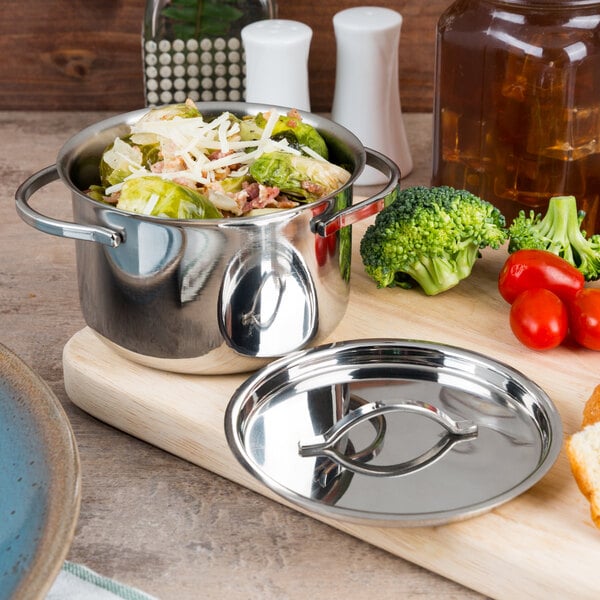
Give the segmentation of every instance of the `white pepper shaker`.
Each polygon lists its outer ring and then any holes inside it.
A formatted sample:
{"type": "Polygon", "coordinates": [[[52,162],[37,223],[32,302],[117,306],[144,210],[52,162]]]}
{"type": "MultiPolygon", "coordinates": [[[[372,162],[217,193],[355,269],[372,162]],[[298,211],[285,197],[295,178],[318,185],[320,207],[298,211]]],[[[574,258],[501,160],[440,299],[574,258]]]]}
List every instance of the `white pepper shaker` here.
{"type": "Polygon", "coordinates": [[[308,26],[296,21],[280,19],[268,19],[248,25],[240,32],[245,51],[246,71],[246,101],[288,107],[310,112],[310,102],[308,76],[308,60],[313,30],[308,26]]]}
{"type": "MultiPolygon", "coordinates": [[[[413,164],[402,115],[398,79],[398,55],[402,15],[392,9],[366,6],[347,9],[335,14],[333,20],[336,43],[336,76],[332,114],[332,119],[354,133],[365,146],[381,152],[396,162],[404,178],[412,169],[413,164]]],[[[356,183],[360,185],[374,185],[386,182],[383,175],[371,167],[366,167],[356,183]]]]}

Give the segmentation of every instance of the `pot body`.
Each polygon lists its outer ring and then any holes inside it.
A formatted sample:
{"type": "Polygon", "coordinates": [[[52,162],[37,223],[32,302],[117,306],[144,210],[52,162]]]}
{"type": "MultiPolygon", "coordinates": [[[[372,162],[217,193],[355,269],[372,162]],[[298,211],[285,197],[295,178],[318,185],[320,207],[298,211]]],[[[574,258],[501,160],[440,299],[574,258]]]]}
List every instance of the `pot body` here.
{"type": "MultiPolygon", "coordinates": [[[[146,112],[138,111],[94,125],[71,138],[60,151],[55,171],[71,191],[74,225],[41,218],[27,204],[28,196],[55,176],[48,168],[36,183],[25,182],[17,193],[17,207],[23,219],[44,232],[76,238],[77,271],[81,308],[87,325],[123,356],[148,366],[179,372],[210,374],[242,372],[254,369],[271,359],[321,341],[333,331],[345,313],[349,295],[351,252],[351,223],[375,212],[394,197],[400,173],[386,157],[377,157],[375,163],[384,163],[390,182],[381,195],[370,199],[360,212],[353,205],[353,183],[371,155],[352,134],[332,122],[310,114],[302,117],[317,128],[328,142],[332,160],[347,167],[353,175],[347,185],[336,194],[314,203],[253,217],[198,220],[173,220],[134,214],[94,201],[81,191],[97,181],[99,160],[104,148],[146,112]]],[[[256,105],[208,103],[198,105],[205,117],[226,110],[239,115],[270,108],[256,105]]]]}
{"type": "MultiPolygon", "coordinates": [[[[133,218],[112,209],[82,201],[78,194],[73,194],[73,212],[77,222],[107,226],[121,231],[126,241],[115,247],[81,241],[75,242],[81,308],[87,324],[120,351],[138,362],[170,370],[213,373],[245,370],[261,363],[261,359],[282,355],[323,338],[333,331],[345,312],[349,290],[349,278],[345,274],[349,264],[349,239],[340,255],[340,235],[348,236],[350,228],[323,238],[310,230],[311,210],[303,210],[279,219],[258,219],[243,225],[209,221],[179,225],[133,218]]],[[[350,189],[341,194],[344,204],[351,201],[350,189]]]]}

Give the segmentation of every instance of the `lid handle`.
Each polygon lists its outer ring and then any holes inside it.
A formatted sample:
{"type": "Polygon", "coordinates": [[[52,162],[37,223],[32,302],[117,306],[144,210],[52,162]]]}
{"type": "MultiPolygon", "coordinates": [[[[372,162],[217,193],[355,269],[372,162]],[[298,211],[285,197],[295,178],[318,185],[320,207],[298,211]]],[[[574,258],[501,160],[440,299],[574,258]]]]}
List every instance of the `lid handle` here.
{"type": "Polygon", "coordinates": [[[388,404],[377,402],[367,403],[348,413],[323,434],[305,442],[299,442],[299,454],[304,457],[327,456],[339,464],[356,473],[379,476],[398,476],[414,472],[427,466],[447,453],[455,444],[476,437],[478,429],[476,424],[468,420],[454,420],[447,414],[432,404],[416,401],[405,401],[400,403],[388,404]],[[404,462],[392,465],[372,465],[343,454],[335,447],[341,438],[361,423],[393,412],[408,412],[420,414],[435,421],[448,431],[435,445],[417,457],[404,462]]]}

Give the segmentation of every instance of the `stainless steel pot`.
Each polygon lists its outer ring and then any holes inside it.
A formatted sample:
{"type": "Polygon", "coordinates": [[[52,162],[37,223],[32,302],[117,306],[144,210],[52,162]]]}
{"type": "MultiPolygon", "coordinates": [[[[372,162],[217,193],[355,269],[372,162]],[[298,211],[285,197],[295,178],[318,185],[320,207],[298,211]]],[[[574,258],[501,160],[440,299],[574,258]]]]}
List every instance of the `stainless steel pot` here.
{"type": "MultiPolygon", "coordinates": [[[[395,196],[400,178],[399,169],[389,158],[364,147],[353,134],[330,120],[310,113],[301,113],[304,120],[317,128],[327,141],[332,161],[348,167],[353,176],[337,193],[312,204],[255,217],[202,220],[175,220],[132,214],[92,200],[81,191],[97,181],[100,154],[115,137],[127,134],[130,126],[147,111],[139,110],[110,118],[86,128],[67,141],[58,154],[57,162],[26,179],[16,192],[16,209],[26,223],[46,233],[75,239],[80,303],[87,325],[123,356],[148,366],[185,373],[208,374],[243,372],[259,367],[267,361],[321,341],[333,331],[345,313],[349,291],[352,224],[377,212],[395,196]],[[39,189],[60,178],[72,193],[73,223],[56,220],[33,209],[29,199],[39,189]],[[367,163],[385,174],[389,182],[379,193],[353,206],[353,184],[367,163]]],[[[229,111],[240,116],[270,110],[271,106],[239,103],[198,103],[203,116],[229,111]]]]}

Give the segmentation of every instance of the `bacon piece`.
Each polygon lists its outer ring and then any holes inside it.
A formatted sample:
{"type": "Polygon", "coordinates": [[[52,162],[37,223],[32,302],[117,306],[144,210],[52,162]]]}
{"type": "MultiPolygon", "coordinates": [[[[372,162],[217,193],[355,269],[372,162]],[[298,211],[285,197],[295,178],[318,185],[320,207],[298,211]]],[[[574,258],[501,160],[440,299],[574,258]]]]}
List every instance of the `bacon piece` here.
{"type": "Polygon", "coordinates": [[[292,128],[296,127],[302,119],[297,109],[291,109],[287,114],[288,119],[287,121],[287,125],[292,128]]]}
{"type": "Polygon", "coordinates": [[[119,191],[115,192],[109,196],[103,194],[103,199],[106,203],[117,206],[118,201],[121,194],[121,193],[122,192],[119,191]]]}
{"type": "Polygon", "coordinates": [[[324,195],[325,190],[323,186],[317,183],[309,181],[304,181],[301,183],[301,187],[306,190],[313,194],[317,195],[319,197],[324,195]]]}
{"type": "Polygon", "coordinates": [[[187,166],[183,158],[181,157],[172,157],[155,163],[151,165],[151,170],[153,173],[174,172],[186,170],[187,166]]]}
{"type": "Polygon", "coordinates": [[[246,213],[254,209],[269,208],[292,208],[298,205],[298,203],[289,199],[287,196],[280,194],[279,188],[266,186],[255,183],[250,183],[240,192],[239,197],[245,194],[246,200],[241,212],[246,213]]]}
{"type": "Polygon", "coordinates": [[[196,191],[199,190],[195,181],[185,177],[176,177],[172,179],[173,182],[192,189],[196,191]]]}
{"type": "Polygon", "coordinates": [[[246,195],[246,200],[253,200],[259,197],[260,191],[259,184],[256,182],[249,183],[245,182],[243,186],[243,190],[246,195]]]}
{"type": "Polygon", "coordinates": [[[233,150],[230,150],[226,152],[224,152],[220,150],[215,150],[207,155],[208,159],[212,161],[213,160],[215,160],[223,158],[228,155],[233,154],[233,150]]]}

